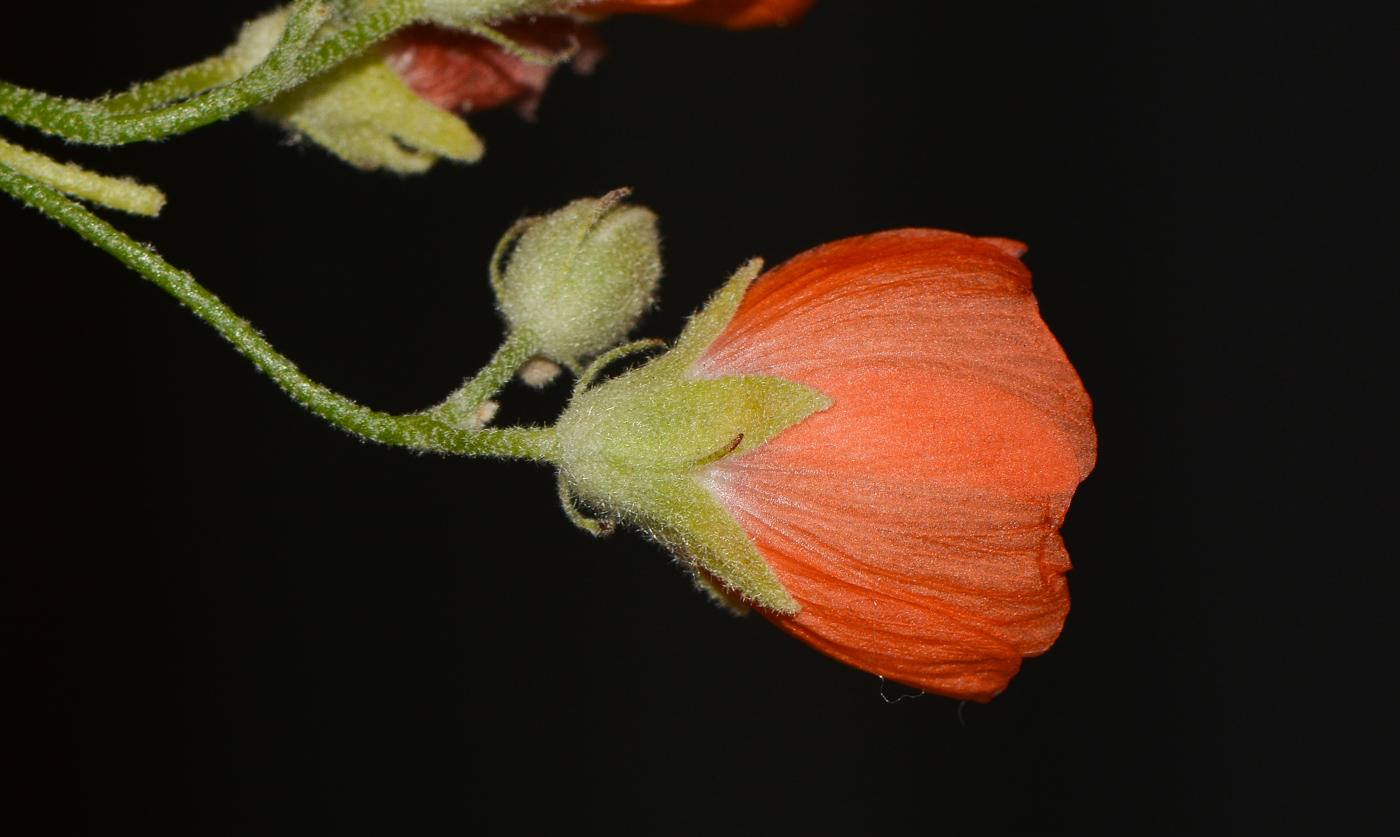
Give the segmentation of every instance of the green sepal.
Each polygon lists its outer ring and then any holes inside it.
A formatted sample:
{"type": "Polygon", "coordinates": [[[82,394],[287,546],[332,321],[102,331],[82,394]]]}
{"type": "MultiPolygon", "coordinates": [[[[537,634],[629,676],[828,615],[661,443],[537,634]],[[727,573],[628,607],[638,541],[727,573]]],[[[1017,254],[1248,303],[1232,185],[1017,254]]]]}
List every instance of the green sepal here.
{"type": "Polygon", "coordinates": [[[692,478],[675,476],[656,484],[657,492],[652,499],[652,514],[635,522],[650,536],[671,548],[681,561],[692,565],[693,572],[705,571],[743,602],[750,602],[784,614],[795,614],[800,608],[770,569],[751,540],[728,511],[705,489],[692,478]]]}
{"type": "Polygon", "coordinates": [[[138,183],[130,179],[107,176],[90,171],[71,163],[61,163],[46,156],[10,143],[0,137],[0,164],[71,196],[129,213],[148,216],[158,216],[166,201],[166,197],[158,188],[138,183]]]}
{"type": "Polygon", "coordinates": [[[682,369],[689,367],[720,334],[734,316],[749,286],[760,273],[763,266],[762,258],[753,258],[746,263],[714,294],[701,311],[691,317],[673,349],[665,355],[657,359],[656,363],[668,369],[675,367],[682,369]]]}
{"type": "Polygon", "coordinates": [[[468,163],[478,161],[484,152],[484,145],[461,118],[437,107],[418,96],[381,58],[377,50],[370,50],[281,95],[259,108],[258,113],[286,123],[297,131],[353,165],[368,169],[383,168],[400,173],[422,173],[441,158],[468,163]]]}
{"type": "Polygon", "coordinates": [[[731,376],[709,379],[693,377],[690,366],[728,323],[760,266],[753,262],[737,274],[688,325],[676,347],[647,364],[576,395],[557,424],[561,475],[573,496],[601,514],[638,527],[702,570],[744,601],[787,614],[799,609],[742,528],[701,481],[707,469],[727,457],[743,455],[833,402],[830,398],[804,385],[769,376],[731,376]]]}

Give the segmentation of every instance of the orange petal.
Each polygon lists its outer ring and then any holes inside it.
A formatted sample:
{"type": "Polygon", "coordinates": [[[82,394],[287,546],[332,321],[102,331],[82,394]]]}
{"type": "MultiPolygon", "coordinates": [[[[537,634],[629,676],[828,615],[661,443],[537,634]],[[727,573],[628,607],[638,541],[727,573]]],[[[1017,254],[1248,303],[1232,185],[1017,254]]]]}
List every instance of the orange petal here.
{"type": "Polygon", "coordinates": [[[773,26],[784,26],[798,22],[816,0],[603,0],[602,2],[586,3],[579,7],[580,11],[601,14],[647,14],[662,15],[681,22],[720,26],[729,29],[748,29],[773,26]]]}
{"type": "Polygon", "coordinates": [[[708,467],[701,479],[736,517],[802,610],[794,616],[764,615],[832,657],[909,685],[957,697],[986,700],[1002,690],[1025,656],[1041,653],[1056,639],[1069,606],[1063,574],[1070,566],[1057,530],[1075,488],[1094,461],[1094,439],[1088,399],[1063,354],[1040,320],[1024,267],[997,244],[939,231],[905,230],[837,242],[799,256],[758,280],[729,326],[693,367],[699,375],[768,374],[799,381],[833,398],[836,403],[753,450],[708,467]]]}
{"type": "Polygon", "coordinates": [[[847,239],[812,249],[769,271],[752,286],[733,320],[696,365],[697,373],[708,377],[743,372],[774,375],[808,383],[804,375],[841,358],[876,366],[930,369],[1004,390],[1050,414],[1074,442],[1083,477],[1093,468],[1095,445],[1090,403],[1072,366],[1041,319],[1032,293],[1029,271],[1000,247],[968,236],[938,230],[906,229],[847,239]]]}
{"type": "MultiPolygon", "coordinates": [[[[428,25],[415,25],[403,29],[380,46],[384,59],[417,94],[438,107],[450,111],[477,112],[511,104],[527,119],[531,118],[556,67],[546,64],[532,63],[506,51],[490,41],[462,31],[428,25]]],[[[588,74],[606,50],[590,25],[560,16],[542,16],[531,19],[505,22],[496,27],[499,32],[534,53],[547,57],[577,48],[569,63],[578,72],[588,74]]]]}

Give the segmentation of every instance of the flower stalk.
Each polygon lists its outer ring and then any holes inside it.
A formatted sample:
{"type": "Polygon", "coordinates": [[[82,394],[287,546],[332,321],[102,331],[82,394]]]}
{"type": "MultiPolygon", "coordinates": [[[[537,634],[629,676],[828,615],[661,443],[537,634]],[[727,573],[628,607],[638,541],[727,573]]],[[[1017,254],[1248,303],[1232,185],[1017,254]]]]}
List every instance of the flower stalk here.
{"type": "Polygon", "coordinates": [[[398,416],[368,409],[314,381],[277,350],[248,323],[186,272],[172,266],[147,245],[140,244],[76,202],[44,184],[0,162],[0,188],[66,226],[168,292],[227,339],[234,347],[277,383],[297,402],[339,427],[370,440],[411,449],[476,456],[554,461],[558,444],[551,428],[489,428],[476,426],[465,418],[477,413],[533,352],[532,336],[518,333],[506,343],[484,370],[439,407],[414,415],[398,416]]]}
{"type": "MultiPolygon", "coordinates": [[[[103,145],[149,141],[184,132],[235,115],[325,69],[378,38],[372,36],[345,52],[307,49],[329,15],[329,9],[320,0],[298,0],[290,9],[286,25],[274,47],[257,65],[232,82],[154,110],[137,113],[125,112],[129,104],[147,99],[198,93],[181,89],[180,79],[185,83],[198,81],[212,68],[187,73],[177,71],[156,81],[147,91],[139,87],[118,104],[116,112],[108,109],[101,100],[87,101],[59,97],[0,82],[0,115],[72,141],[103,145]],[[332,59],[319,68],[306,59],[319,55],[332,59]]],[[[347,48],[355,42],[351,34],[372,35],[374,28],[365,26],[368,21],[345,31],[336,40],[347,48]]]]}
{"type": "Polygon", "coordinates": [[[322,0],[298,0],[289,8],[286,26],[270,51],[252,66],[230,53],[172,72],[117,96],[91,101],[60,97],[0,81],[0,114],[16,122],[79,143],[114,145],[155,140],[185,132],[239,114],[337,65],[404,26],[443,15],[448,6],[457,25],[479,25],[500,17],[542,9],[554,5],[546,0],[393,0],[373,4],[334,32],[332,8],[322,0]]]}

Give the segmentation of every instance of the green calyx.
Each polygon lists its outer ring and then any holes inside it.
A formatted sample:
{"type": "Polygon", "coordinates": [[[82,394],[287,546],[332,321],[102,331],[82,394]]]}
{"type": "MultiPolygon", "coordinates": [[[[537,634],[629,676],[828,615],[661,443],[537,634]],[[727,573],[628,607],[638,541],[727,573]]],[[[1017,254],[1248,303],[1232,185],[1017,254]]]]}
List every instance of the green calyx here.
{"type": "MultiPolygon", "coordinates": [[[[761,265],[755,260],[737,273],[689,324],[674,349],[641,367],[577,393],[555,427],[559,443],[557,457],[566,504],[575,499],[608,519],[634,525],[673,550],[678,556],[744,602],[782,613],[796,613],[798,606],[766,564],[752,541],[721,503],[700,481],[707,469],[730,456],[741,456],[832,403],[830,398],[802,384],[768,376],[732,376],[706,380],[690,374],[690,367],[728,323],[761,265]]],[[[590,369],[580,383],[585,387],[597,369],[590,369]]]]}
{"type": "Polygon", "coordinates": [[[259,114],[281,121],[342,159],[358,167],[368,169],[381,168],[403,174],[422,173],[441,158],[463,163],[477,162],[484,152],[484,146],[462,118],[436,107],[417,95],[382,59],[376,50],[369,50],[259,107],[259,114]]]}

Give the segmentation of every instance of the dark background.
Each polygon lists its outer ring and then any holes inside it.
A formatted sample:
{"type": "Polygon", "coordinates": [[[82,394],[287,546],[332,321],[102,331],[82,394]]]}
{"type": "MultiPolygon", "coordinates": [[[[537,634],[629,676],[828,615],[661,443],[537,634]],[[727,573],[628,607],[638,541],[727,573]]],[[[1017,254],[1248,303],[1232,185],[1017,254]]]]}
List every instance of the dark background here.
{"type": "MultiPolygon", "coordinates": [[[[107,215],[211,287],[315,378],[379,410],[410,411],[430,405],[486,359],[500,337],[484,270],[495,240],[516,218],[627,184],[661,216],[667,268],[660,305],[641,333],[665,337],[747,256],[780,260],[827,240],[904,225],[1026,240],[1043,312],[1094,397],[1102,451],[1065,524],[1075,605],[1061,640],[986,707],[930,696],[888,705],[875,678],[826,659],[755,617],[736,619],[710,606],[660,550],[630,533],[598,541],[574,529],[556,506],[552,473],[536,466],[419,456],[358,442],[294,405],[206,327],[149,284],[34,211],[0,200],[9,482],[0,597],[0,830],[58,834],[128,824],[148,833],[435,833],[599,824],[654,832],[989,833],[1095,829],[1126,833],[1366,833],[1395,815],[1395,429],[1393,416],[1397,135],[1393,4],[891,2],[822,0],[801,28],[734,34],[633,17],[601,27],[613,51],[590,79],[560,73],[532,126],[502,112],[472,119],[489,146],[484,162],[409,179],[357,171],[247,115],[160,144],[109,150],[67,146],[6,124],[4,135],[99,169],[161,184],[172,201],[158,221],[107,215]]],[[[218,51],[263,1],[58,2],[8,9],[0,40],[0,78],[66,95],[95,95],[218,51]]],[[[510,388],[507,418],[548,419],[561,397],[510,388]]]]}

